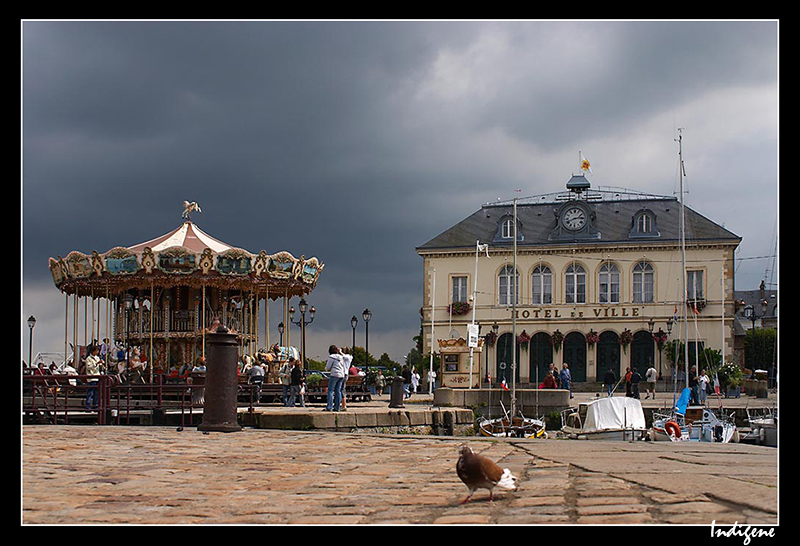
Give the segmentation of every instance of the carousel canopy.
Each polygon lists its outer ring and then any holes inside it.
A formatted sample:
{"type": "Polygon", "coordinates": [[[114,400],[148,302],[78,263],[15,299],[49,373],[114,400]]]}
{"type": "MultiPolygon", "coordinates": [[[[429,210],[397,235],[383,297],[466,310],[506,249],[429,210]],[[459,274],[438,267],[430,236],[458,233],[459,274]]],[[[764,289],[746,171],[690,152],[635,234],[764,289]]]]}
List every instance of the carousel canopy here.
{"type": "Polygon", "coordinates": [[[128,247],[128,249],[138,254],[142,253],[147,247],[156,252],[161,251],[174,246],[183,247],[193,252],[200,253],[206,248],[218,253],[227,250],[231,250],[233,247],[210,236],[190,221],[185,221],[183,224],[171,232],[146,242],[128,247]]]}
{"type": "Polygon", "coordinates": [[[312,291],[324,266],[317,258],[296,258],[287,251],[270,254],[263,250],[256,254],[224,243],[202,231],[184,213],[185,222],[173,231],[145,242],[128,247],[115,247],[101,254],[93,250],[89,255],[73,250],[64,258],[49,258],[49,267],[56,287],[64,293],[85,296],[102,297],[119,294],[130,289],[145,289],[154,286],[167,287],[174,286],[213,287],[258,292],[274,299],[286,296],[304,296],[312,291]]]}

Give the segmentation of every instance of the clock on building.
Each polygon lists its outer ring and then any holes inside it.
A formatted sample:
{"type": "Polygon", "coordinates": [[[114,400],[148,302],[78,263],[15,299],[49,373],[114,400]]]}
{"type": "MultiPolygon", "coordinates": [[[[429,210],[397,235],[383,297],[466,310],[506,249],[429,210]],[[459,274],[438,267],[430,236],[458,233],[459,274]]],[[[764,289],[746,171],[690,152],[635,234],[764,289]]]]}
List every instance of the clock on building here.
{"type": "Polygon", "coordinates": [[[562,222],[565,228],[574,231],[580,230],[582,228],[586,225],[587,217],[585,210],[581,207],[573,206],[575,207],[570,207],[565,210],[562,216],[562,222]]]}

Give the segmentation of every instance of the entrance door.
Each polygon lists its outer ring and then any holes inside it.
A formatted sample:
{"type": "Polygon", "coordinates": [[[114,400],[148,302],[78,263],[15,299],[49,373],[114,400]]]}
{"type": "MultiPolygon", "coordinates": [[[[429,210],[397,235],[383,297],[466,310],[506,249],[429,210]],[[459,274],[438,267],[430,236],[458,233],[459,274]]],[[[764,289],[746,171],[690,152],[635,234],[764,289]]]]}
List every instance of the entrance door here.
{"type": "Polygon", "coordinates": [[[553,362],[553,347],[548,334],[543,332],[539,332],[532,337],[529,343],[529,355],[530,359],[529,366],[529,383],[537,385],[542,382],[549,369],[549,365],[553,362]]]}
{"type": "Polygon", "coordinates": [[[621,354],[618,335],[615,332],[607,331],[600,334],[596,348],[597,354],[597,360],[596,381],[602,382],[606,373],[610,367],[614,373],[616,378],[620,377],[621,354]]]}
{"type": "Polygon", "coordinates": [[[647,331],[638,331],[633,336],[631,344],[631,367],[637,368],[642,377],[647,369],[653,364],[653,360],[655,348],[655,343],[652,335],[647,331]]]}
{"type": "Polygon", "coordinates": [[[584,335],[578,332],[571,332],[565,336],[563,344],[563,362],[568,364],[573,382],[583,382],[587,381],[586,342],[584,335]]]}
{"type": "Polygon", "coordinates": [[[517,384],[520,380],[520,366],[519,353],[520,355],[519,345],[514,343],[513,337],[511,333],[505,333],[498,338],[497,347],[496,371],[494,380],[496,384],[500,384],[505,377],[508,386],[510,387],[511,383],[512,352],[514,344],[516,346],[516,372],[515,377],[517,384]]]}

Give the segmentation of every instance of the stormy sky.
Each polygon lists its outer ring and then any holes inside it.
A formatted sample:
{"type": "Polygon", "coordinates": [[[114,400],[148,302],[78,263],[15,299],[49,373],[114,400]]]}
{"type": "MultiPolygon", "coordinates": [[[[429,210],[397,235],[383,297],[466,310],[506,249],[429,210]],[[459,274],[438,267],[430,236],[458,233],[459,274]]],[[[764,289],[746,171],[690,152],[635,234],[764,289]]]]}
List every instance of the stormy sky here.
{"type": "MultiPolygon", "coordinates": [[[[774,21],[341,21],[26,21],[22,22],[21,344],[24,359],[28,353],[27,316],[36,315],[33,352],[64,349],[64,297],[54,286],[47,265],[48,257],[137,244],[180,226],[183,200],[196,201],[203,209],[192,220],[213,237],[253,252],[287,250],[296,256],[317,257],[326,265],[316,289],[307,299],[318,311],[308,331],[308,356],[322,355],[331,343],[347,345],[352,338],[349,317],[359,315],[357,344],[364,345],[363,308],[371,308],[370,353],[387,353],[398,361],[413,347],[422,302],[422,260],[414,250],[490,201],[560,191],[577,165],[578,149],[592,162],[592,187],[610,186],[677,196],[677,128],[682,126],[688,206],[744,238],[737,252],[736,289],[756,289],[763,278],[773,284],[778,202],[778,23],[774,21]]],[[[271,336],[279,319],[272,314],[271,336]]]]}

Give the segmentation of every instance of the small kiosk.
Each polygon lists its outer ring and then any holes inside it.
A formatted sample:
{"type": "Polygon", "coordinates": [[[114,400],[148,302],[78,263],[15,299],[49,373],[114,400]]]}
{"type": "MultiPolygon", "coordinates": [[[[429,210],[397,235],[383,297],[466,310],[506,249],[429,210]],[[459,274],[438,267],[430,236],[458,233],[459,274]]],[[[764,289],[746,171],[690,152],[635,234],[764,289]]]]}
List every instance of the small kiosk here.
{"type": "Polygon", "coordinates": [[[466,339],[460,338],[456,339],[438,339],[441,361],[440,373],[441,377],[441,386],[451,388],[480,388],[481,359],[483,339],[478,337],[476,348],[470,348],[466,339]],[[470,353],[472,349],[472,372],[470,375],[470,353]]]}

